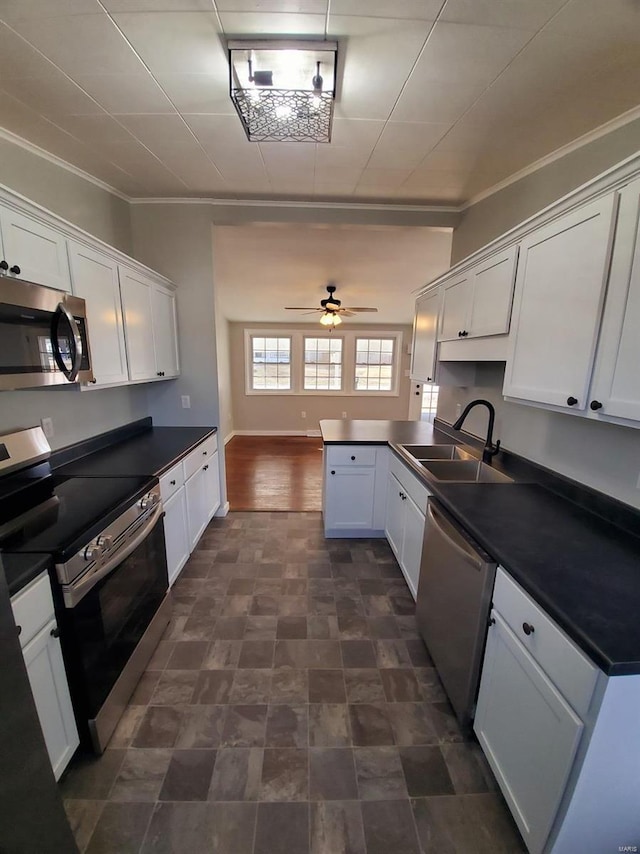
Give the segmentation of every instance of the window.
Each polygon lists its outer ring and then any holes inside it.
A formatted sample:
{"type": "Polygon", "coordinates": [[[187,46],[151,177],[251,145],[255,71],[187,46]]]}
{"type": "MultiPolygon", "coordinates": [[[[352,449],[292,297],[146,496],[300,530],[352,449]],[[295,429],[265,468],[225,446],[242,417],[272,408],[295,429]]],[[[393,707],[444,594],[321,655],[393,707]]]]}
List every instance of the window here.
{"type": "Polygon", "coordinates": [[[429,385],[425,384],[423,387],[423,391],[421,409],[421,416],[420,420],[424,421],[433,422],[437,412],[437,407],[439,387],[434,385],[429,385]]]}
{"type": "Polygon", "coordinates": [[[304,376],[303,387],[305,391],[313,390],[318,391],[322,390],[327,391],[334,390],[339,392],[342,388],[342,338],[333,337],[304,337],[304,376]]]}
{"type": "Polygon", "coordinates": [[[252,390],[269,391],[291,391],[291,337],[265,337],[251,336],[252,369],[251,378],[251,386],[252,390]]]}
{"type": "Polygon", "coordinates": [[[394,348],[395,340],[390,338],[356,338],[355,372],[354,385],[356,391],[384,391],[389,392],[393,390],[394,354],[394,348]]]}

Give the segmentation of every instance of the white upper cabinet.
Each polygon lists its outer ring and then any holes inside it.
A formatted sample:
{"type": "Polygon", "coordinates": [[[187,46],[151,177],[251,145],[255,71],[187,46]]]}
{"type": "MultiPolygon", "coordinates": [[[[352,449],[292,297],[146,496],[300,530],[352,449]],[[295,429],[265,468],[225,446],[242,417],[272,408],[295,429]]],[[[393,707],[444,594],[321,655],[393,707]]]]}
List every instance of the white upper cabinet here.
{"type": "Polygon", "coordinates": [[[416,309],[414,325],[412,356],[410,378],[422,382],[435,382],[438,321],[440,302],[440,290],[437,288],[418,298],[416,302],[416,309]]]}
{"type": "Polygon", "coordinates": [[[591,417],[603,418],[612,417],[640,422],[640,219],[640,179],[622,189],[620,196],[620,207],[612,259],[611,272],[593,381],[589,395],[589,413],[591,417]]]}
{"type": "Polygon", "coordinates": [[[455,277],[442,285],[442,309],[438,341],[456,340],[461,337],[468,324],[468,313],[472,284],[471,277],[468,273],[461,276],[455,277]]]}
{"type": "Polygon", "coordinates": [[[73,294],[86,300],[91,355],[95,384],[102,385],[126,382],[128,377],[123,320],[121,305],[117,262],[80,244],[69,242],[69,257],[73,294]]]}
{"type": "Polygon", "coordinates": [[[119,264],[120,281],[129,367],[129,377],[133,380],[142,380],[154,378],[157,376],[153,327],[152,302],[153,282],[119,264]]]}
{"type": "Polygon", "coordinates": [[[503,252],[491,256],[473,268],[472,296],[469,321],[465,328],[470,337],[481,337],[509,333],[512,299],[518,254],[518,247],[514,245],[503,252]]]}
{"type": "Polygon", "coordinates": [[[3,260],[8,266],[7,275],[65,291],[71,291],[71,284],[65,237],[53,229],[9,208],[0,207],[0,229],[2,233],[3,260]]]}
{"type": "Polygon", "coordinates": [[[568,409],[584,410],[588,403],[587,396],[606,286],[617,199],[617,193],[611,193],[561,217],[527,236],[521,241],[511,328],[511,336],[503,391],[506,396],[568,409]]]}
{"type": "Polygon", "coordinates": [[[156,372],[165,377],[174,377],[178,375],[179,371],[176,326],[175,295],[167,289],[154,285],[151,296],[156,362],[156,372]]]}

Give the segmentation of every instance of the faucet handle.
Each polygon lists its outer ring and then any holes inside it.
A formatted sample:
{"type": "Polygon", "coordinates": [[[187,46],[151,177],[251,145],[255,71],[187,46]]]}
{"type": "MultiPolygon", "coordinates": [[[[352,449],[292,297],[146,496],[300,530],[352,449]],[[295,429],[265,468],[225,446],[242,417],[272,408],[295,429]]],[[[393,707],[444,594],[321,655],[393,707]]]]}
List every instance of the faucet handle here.
{"type": "Polygon", "coordinates": [[[501,444],[500,440],[497,440],[495,445],[490,444],[485,446],[482,456],[483,462],[489,463],[494,456],[498,454],[500,450],[501,444]]]}

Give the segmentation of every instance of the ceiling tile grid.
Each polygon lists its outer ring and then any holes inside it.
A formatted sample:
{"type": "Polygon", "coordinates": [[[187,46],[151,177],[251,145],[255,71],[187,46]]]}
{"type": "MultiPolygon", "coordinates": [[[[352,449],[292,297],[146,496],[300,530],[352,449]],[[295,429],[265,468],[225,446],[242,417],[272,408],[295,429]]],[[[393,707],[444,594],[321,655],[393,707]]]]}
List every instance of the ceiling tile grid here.
{"type": "Polygon", "coordinates": [[[152,0],[1,0],[0,11],[0,100],[7,105],[0,120],[4,128],[123,191],[144,197],[185,196],[359,201],[422,204],[459,204],[598,127],[639,106],[640,96],[640,4],[635,0],[394,0],[152,0]],[[333,133],[330,144],[248,143],[228,94],[227,38],[285,36],[337,39],[339,62],[333,133]]]}

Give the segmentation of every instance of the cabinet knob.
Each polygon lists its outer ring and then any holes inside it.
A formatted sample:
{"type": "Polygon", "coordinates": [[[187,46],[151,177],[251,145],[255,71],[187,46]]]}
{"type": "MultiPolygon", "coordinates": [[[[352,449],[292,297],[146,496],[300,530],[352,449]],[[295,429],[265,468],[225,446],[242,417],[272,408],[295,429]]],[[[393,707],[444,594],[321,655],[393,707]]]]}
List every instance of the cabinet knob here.
{"type": "Polygon", "coordinates": [[[465,330],[463,330],[462,335],[462,337],[467,337],[469,333],[465,330]]]}
{"type": "Polygon", "coordinates": [[[420,392],[418,391],[416,391],[415,394],[416,396],[420,396],[420,392]]]}
{"type": "Polygon", "coordinates": [[[208,451],[206,450],[204,450],[203,453],[204,456],[208,455],[208,451]]]}
{"type": "Polygon", "coordinates": [[[0,263],[0,269],[4,272],[8,271],[9,266],[7,262],[3,259],[0,263]]]}
{"type": "Polygon", "coordinates": [[[331,470],[331,475],[335,475],[336,471],[335,473],[335,470],[331,470]]]}
{"type": "Polygon", "coordinates": [[[97,383],[97,379],[94,377],[90,382],[91,384],[95,384],[97,383]]]}
{"type": "Polygon", "coordinates": [[[431,377],[427,377],[427,381],[430,382],[432,382],[433,381],[431,377]]]}
{"type": "Polygon", "coordinates": [[[50,635],[55,638],[59,638],[60,636],[60,631],[58,627],[57,626],[50,630],[50,635]]]}
{"type": "Polygon", "coordinates": [[[171,480],[170,483],[170,485],[175,486],[176,484],[176,480],[171,480]]]}
{"type": "Polygon", "coordinates": [[[21,268],[17,265],[12,265],[14,266],[10,267],[9,272],[18,275],[21,273],[21,268]]]}
{"type": "Polygon", "coordinates": [[[578,403],[578,399],[570,395],[567,399],[567,405],[569,406],[573,406],[577,404],[578,403]]]}
{"type": "Polygon", "coordinates": [[[203,467],[203,471],[207,471],[209,467],[208,464],[203,467]]]}
{"type": "Polygon", "coordinates": [[[457,335],[459,336],[457,337],[462,337],[462,331],[458,331],[457,335]]]}
{"type": "Polygon", "coordinates": [[[525,635],[529,636],[534,633],[535,630],[533,625],[530,624],[526,622],[524,622],[522,626],[523,632],[524,630],[525,635]]]}
{"type": "Polygon", "coordinates": [[[355,455],[353,455],[349,458],[353,461],[357,460],[356,459],[355,455]]]}
{"type": "Polygon", "coordinates": [[[596,411],[602,408],[604,406],[603,405],[600,401],[594,400],[590,402],[590,409],[594,411],[596,411]]]}
{"type": "Polygon", "coordinates": [[[159,371],[158,370],[156,375],[159,377],[162,376],[162,373],[159,371]]]}
{"type": "Polygon", "coordinates": [[[496,621],[495,622],[495,618],[491,617],[489,617],[488,622],[488,626],[490,627],[494,625],[496,621]]]}

